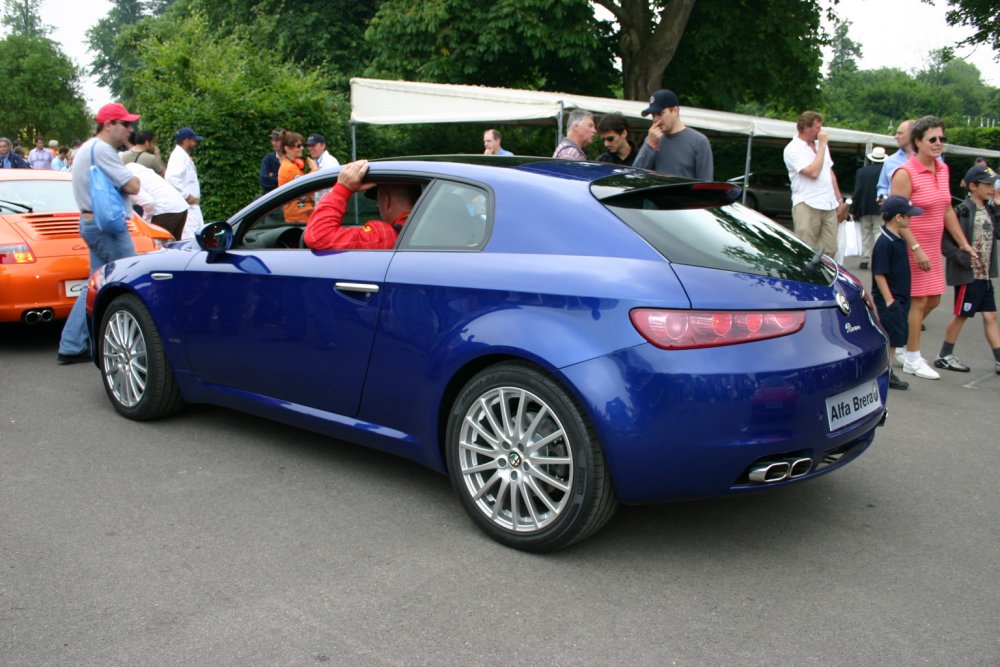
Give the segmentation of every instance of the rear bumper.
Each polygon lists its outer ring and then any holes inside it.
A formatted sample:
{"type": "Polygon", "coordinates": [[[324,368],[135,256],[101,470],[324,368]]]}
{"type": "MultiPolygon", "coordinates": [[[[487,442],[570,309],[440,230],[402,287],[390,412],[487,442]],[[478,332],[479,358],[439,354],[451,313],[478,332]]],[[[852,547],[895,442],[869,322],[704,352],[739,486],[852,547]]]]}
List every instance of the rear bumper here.
{"type": "MultiPolygon", "coordinates": [[[[569,384],[577,389],[602,440],[606,458],[620,498],[625,503],[645,503],[700,498],[747,492],[803,481],[834,470],[859,456],[871,443],[877,426],[883,421],[888,384],[888,359],[880,336],[873,330],[864,350],[818,344],[810,332],[752,344],[669,353],[646,344],[562,370],[569,384]],[[876,411],[832,429],[826,399],[854,388],[869,387],[875,382],[881,405],[876,411]],[[796,477],[762,485],[748,476],[755,462],[787,459],[809,459],[812,464],[800,466],[796,477]]],[[[822,327],[814,316],[812,328],[822,327]]]]}
{"type": "Polygon", "coordinates": [[[32,264],[16,265],[5,265],[0,268],[0,322],[19,322],[26,311],[50,308],[56,319],[63,319],[67,317],[77,298],[66,295],[66,286],[68,281],[85,281],[88,277],[88,258],[84,256],[72,257],[41,258],[32,264]]]}

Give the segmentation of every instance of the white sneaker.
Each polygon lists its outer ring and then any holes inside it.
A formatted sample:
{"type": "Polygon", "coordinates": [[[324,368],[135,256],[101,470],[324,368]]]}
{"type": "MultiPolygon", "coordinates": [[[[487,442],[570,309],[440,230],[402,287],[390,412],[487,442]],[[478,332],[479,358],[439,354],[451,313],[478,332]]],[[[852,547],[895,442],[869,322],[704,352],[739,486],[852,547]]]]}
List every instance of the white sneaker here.
{"type": "Polygon", "coordinates": [[[903,366],[905,362],[905,348],[899,348],[896,350],[895,357],[896,361],[899,366],[903,366]]]}
{"type": "Polygon", "coordinates": [[[902,371],[920,378],[929,379],[939,379],[940,376],[922,357],[912,364],[904,361],[902,371]]]}

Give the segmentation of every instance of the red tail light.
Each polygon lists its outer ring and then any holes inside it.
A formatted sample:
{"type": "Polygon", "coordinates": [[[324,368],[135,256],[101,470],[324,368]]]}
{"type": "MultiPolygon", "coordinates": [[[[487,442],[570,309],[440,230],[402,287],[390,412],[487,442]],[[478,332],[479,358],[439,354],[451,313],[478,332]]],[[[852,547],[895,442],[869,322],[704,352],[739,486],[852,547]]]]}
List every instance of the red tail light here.
{"type": "Polygon", "coordinates": [[[23,264],[34,263],[36,260],[29,246],[22,243],[23,244],[0,245],[0,264],[23,264]]]}
{"type": "Polygon", "coordinates": [[[663,349],[690,349],[730,345],[778,337],[795,333],[805,325],[805,311],[707,311],[648,309],[636,309],[630,312],[630,318],[637,331],[652,344],[663,349]]]}

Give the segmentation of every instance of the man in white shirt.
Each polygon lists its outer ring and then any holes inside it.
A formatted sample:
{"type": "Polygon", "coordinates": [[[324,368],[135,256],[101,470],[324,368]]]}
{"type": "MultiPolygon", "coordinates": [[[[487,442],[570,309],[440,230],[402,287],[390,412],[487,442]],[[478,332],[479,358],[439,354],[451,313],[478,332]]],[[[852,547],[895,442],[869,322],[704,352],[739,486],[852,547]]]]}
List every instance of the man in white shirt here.
{"type": "Polygon", "coordinates": [[[179,192],[188,205],[188,214],[182,234],[182,238],[193,238],[195,231],[203,225],[203,218],[200,206],[200,187],[196,167],[189,153],[205,138],[196,134],[191,128],[185,127],[178,131],[175,138],[176,145],[170,155],[165,173],[165,180],[179,192]]]}
{"type": "Polygon", "coordinates": [[[142,216],[145,221],[159,226],[171,233],[176,241],[181,239],[188,213],[188,204],[177,190],[172,187],[166,180],[151,169],[135,162],[125,164],[126,168],[139,179],[140,189],[138,193],[131,196],[133,203],[143,210],[142,216]]]}
{"type": "Polygon", "coordinates": [[[806,111],[797,120],[798,135],[785,148],[783,154],[791,183],[792,213],[794,233],[813,249],[823,248],[824,252],[831,254],[837,250],[837,237],[838,225],[846,216],[847,207],[840,192],[828,146],[828,133],[822,129],[823,117],[816,112],[806,111]]]}
{"type": "Polygon", "coordinates": [[[326,150],[326,141],[324,135],[311,134],[305,142],[309,154],[317,163],[319,171],[332,168],[339,166],[339,161],[326,150]]]}

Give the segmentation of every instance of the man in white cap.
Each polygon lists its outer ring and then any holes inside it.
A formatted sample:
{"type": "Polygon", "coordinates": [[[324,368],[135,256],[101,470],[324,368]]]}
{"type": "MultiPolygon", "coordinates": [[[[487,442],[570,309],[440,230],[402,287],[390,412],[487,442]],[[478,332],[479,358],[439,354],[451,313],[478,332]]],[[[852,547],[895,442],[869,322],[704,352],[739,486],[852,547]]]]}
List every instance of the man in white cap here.
{"type": "Polygon", "coordinates": [[[169,158],[164,177],[181,195],[188,204],[188,213],[183,232],[181,238],[193,238],[195,231],[203,225],[203,218],[200,206],[200,186],[194,162],[190,155],[194,148],[205,138],[198,135],[190,127],[180,128],[176,135],[176,144],[169,158]]]}
{"type": "Polygon", "coordinates": [[[869,163],[857,170],[856,174],[854,191],[852,196],[851,211],[860,226],[862,245],[862,254],[859,268],[867,270],[875,239],[880,230],[882,221],[879,204],[877,200],[877,187],[883,164],[887,156],[885,149],[881,147],[875,147],[867,156],[869,163]]]}

